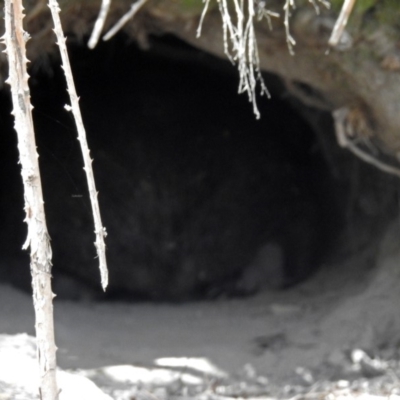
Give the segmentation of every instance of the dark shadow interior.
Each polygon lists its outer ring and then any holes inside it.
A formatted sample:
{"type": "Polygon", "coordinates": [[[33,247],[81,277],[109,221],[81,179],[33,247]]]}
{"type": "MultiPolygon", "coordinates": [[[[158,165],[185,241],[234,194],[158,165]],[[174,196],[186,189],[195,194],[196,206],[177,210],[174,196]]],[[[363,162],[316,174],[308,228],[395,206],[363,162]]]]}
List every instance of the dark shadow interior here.
{"type": "MultiPolygon", "coordinates": [[[[368,227],[367,238],[383,220],[381,206],[387,204],[385,215],[389,215],[395,201],[394,191],[382,195],[373,178],[372,168],[363,165],[336,147],[331,119],[328,115],[305,107],[289,96],[278,77],[265,74],[265,80],[273,99],[259,98],[258,103],[263,118],[256,120],[246,96],[237,94],[238,79],[235,67],[172,38],[153,39],[145,52],[121,36],[112,43],[102,44],[94,52],[71,42],[70,53],[95,172],[103,220],[108,232],[107,245],[111,285],[104,298],[166,300],[183,300],[252,294],[266,287],[281,289],[293,286],[313,274],[338,248],[350,225],[368,227]]],[[[59,296],[74,299],[104,297],[100,292],[94,241],[93,226],[79,146],[72,118],[62,107],[67,101],[61,69],[55,64],[43,71],[33,65],[31,83],[34,117],[44,190],[48,226],[54,251],[53,271],[55,291],[59,296]]],[[[24,238],[22,187],[18,173],[16,141],[9,115],[8,93],[3,93],[1,110],[0,185],[1,246],[4,250],[0,268],[0,278],[29,291],[28,257],[20,251],[24,238]]]]}

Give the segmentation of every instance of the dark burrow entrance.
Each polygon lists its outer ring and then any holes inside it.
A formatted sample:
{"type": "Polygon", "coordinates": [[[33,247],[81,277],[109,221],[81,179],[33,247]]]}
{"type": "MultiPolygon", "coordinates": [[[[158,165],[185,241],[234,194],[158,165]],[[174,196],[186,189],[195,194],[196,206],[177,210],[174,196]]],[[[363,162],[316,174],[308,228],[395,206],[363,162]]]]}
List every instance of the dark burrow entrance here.
{"type": "MultiPolygon", "coordinates": [[[[289,287],[307,278],[351,239],[354,249],[370,240],[396,208],[396,190],[390,179],[344,153],[336,145],[329,115],[306,108],[289,96],[277,77],[265,75],[266,82],[273,95],[272,100],[258,99],[262,118],[257,122],[245,95],[237,96],[237,71],[228,63],[191,48],[171,38],[151,41],[149,50],[143,51],[121,39],[92,51],[71,44],[71,57],[94,166],[104,224],[108,233],[107,244],[110,281],[107,298],[180,300],[251,294],[264,287],[279,289],[289,287]]],[[[67,101],[60,68],[52,66],[50,72],[37,71],[33,65],[31,82],[38,147],[42,172],[48,227],[52,239],[55,292],[62,297],[77,298],[88,297],[101,298],[94,246],[93,226],[82,163],[73,121],[62,107],[67,101]]],[[[1,215],[3,220],[0,235],[2,254],[0,278],[27,290],[30,286],[28,259],[20,250],[24,238],[22,189],[18,172],[16,147],[8,112],[7,94],[3,94],[1,149],[1,215]]]]}

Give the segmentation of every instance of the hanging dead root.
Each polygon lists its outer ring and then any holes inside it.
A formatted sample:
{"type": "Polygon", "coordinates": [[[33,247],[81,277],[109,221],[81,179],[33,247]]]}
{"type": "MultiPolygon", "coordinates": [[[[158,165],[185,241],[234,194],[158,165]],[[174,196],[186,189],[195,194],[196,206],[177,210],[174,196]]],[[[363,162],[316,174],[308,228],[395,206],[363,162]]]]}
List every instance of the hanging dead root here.
{"type": "MultiPolygon", "coordinates": [[[[219,9],[222,19],[224,47],[224,51],[233,64],[237,64],[239,72],[239,84],[238,93],[246,92],[250,101],[253,105],[253,111],[257,119],[261,116],[257,105],[256,94],[257,85],[259,83],[261,95],[271,96],[266,87],[261,74],[257,42],[255,34],[254,22],[255,18],[278,16],[274,13],[266,11],[263,13],[257,9],[253,0],[246,2],[235,0],[233,3],[233,11],[228,0],[218,0],[219,9]]],[[[203,21],[210,2],[210,0],[204,0],[204,8],[197,33],[197,37],[201,35],[201,30],[203,21]]]]}
{"type": "MultiPolygon", "coordinates": [[[[272,28],[271,18],[276,18],[280,16],[278,13],[268,10],[266,0],[235,0],[231,1],[225,0],[217,0],[222,20],[224,48],[225,53],[232,63],[237,64],[239,75],[238,93],[247,93],[249,101],[253,104],[253,111],[257,119],[261,117],[257,104],[256,88],[260,86],[260,94],[271,97],[261,75],[257,41],[255,34],[255,19],[260,20],[265,18],[271,30],[272,28]]],[[[346,24],[355,0],[346,0],[329,41],[330,46],[339,48],[343,43],[343,35],[346,24]]],[[[285,29],[285,35],[289,53],[293,55],[296,42],[290,31],[290,17],[296,6],[295,0],[285,0],[283,4],[283,22],[285,29]]],[[[90,48],[94,48],[98,41],[111,5],[111,0],[103,0],[97,20],[88,44],[90,48]]],[[[108,40],[116,34],[139,10],[147,0],[137,0],[108,33],[104,36],[103,40],[108,40]]],[[[203,0],[204,5],[197,31],[197,37],[201,35],[202,26],[211,0],[203,0]]],[[[327,0],[308,0],[314,8],[316,13],[320,12],[319,5],[329,8],[331,3],[327,0]]]]}
{"type": "MultiPolygon", "coordinates": [[[[260,94],[271,97],[266,87],[261,74],[257,41],[255,33],[255,20],[258,19],[266,18],[271,29],[271,17],[279,17],[279,14],[269,11],[264,0],[251,0],[247,1],[239,0],[234,0],[233,3],[227,0],[217,0],[222,20],[224,47],[224,51],[233,64],[237,64],[239,75],[239,93],[246,92],[250,101],[253,105],[253,111],[257,119],[261,117],[257,104],[256,90],[258,85],[260,86],[260,94]]],[[[290,54],[294,54],[294,47],[296,43],[290,32],[289,23],[291,12],[295,7],[295,0],[285,0],[283,7],[287,46],[290,54]]],[[[211,0],[203,0],[204,6],[196,36],[200,36],[203,22],[211,0]]],[[[330,4],[327,0],[309,0],[318,14],[319,10],[318,3],[328,8],[330,4]]]]}
{"type": "Polygon", "coordinates": [[[386,173],[400,177],[400,167],[391,165],[379,158],[380,156],[376,152],[377,149],[371,143],[369,134],[365,134],[352,123],[352,117],[351,119],[352,111],[348,108],[344,107],[333,112],[337,142],[341,147],[346,148],[359,158],[386,173]]]}
{"type": "Polygon", "coordinates": [[[60,10],[56,0],[50,0],[49,5],[54,23],[54,30],[56,34],[64,71],[67,83],[68,91],[71,102],[71,106],[66,107],[68,111],[72,111],[75,120],[78,133],[78,138],[81,148],[84,161],[84,169],[86,173],[87,180],[95,227],[95,235],[96,239],[95,244],[96,250],[99,260],[99,266],[101,278],[101,284],[104,292],[108,284],[108,272],[105,253],[105,244],[104,240],[107,234],[105,229],[102,224],[98,199],[98,193],[96,189],[92,165],[92,161],[89,150],[79,104],[79,99],[77,95],[73,78],[66,45],[66,40],[63,32],[59,15],[60,10]]]}

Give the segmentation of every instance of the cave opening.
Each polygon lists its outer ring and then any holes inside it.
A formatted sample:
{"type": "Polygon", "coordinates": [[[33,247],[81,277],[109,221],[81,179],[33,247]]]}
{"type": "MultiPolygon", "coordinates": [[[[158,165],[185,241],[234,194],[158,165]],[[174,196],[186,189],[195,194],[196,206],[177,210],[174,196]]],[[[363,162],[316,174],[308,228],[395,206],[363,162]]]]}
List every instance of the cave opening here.
{"type": "MultiPolygon", "coordinates": [[[[103,221],[108,233],[107,252],[110,274],[109,299],[183,300],[252,294],[264,288],[283,289],[297,284],[310,276],[337,251],[353,224],[352,237],[359,232],[365,234],[363,245],[383,222],[381,207],[393,208],[393,194],[376,189],[376,182],[382,185],[386,178],[373,180],[377,173],[340,150],[335,142],[332,122],[328,114],[307,108],[291,97],[279,77],[263,74],[272,99],[258,98],[262,118],[256,121],[246,95],[237,95],[238,79],[235,67],[170,37],[150,39],[149,49],[143,50],[121,37],[110,44],[102,44],[92,52],[77,44],[70,44],[70,54],[94,167],[103,221]]],[[[67,99],[60,67],[52,66],[45,72],[33,64],[31,82],[34,119],[44,190],[48,228],[52,239],[55,292],[62,298],[104,298],[99,289],[91,213],[78,143],[72,118],[62,109],[67,99]]],[[[5,110],[9,111],[9,105],[4,105],[1,122],[7,133],[2,140],[2,177],[8,188],[0,198],[4,223],[1,238],[7,261],[0,278],[29,290],[29,267],[15,274],[15,263],[28,262],[19,252],[24,236],[22,205],[23,198],[16,160],[15,139],[5,110]]]]}

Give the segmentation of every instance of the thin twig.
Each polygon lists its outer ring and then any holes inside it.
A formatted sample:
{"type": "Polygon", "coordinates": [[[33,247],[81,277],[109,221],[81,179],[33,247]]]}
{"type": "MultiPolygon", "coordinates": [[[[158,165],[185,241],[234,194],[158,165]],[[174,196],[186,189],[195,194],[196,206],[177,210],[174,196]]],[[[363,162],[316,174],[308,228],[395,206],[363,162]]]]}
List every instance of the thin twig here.
{"type": "Polygon", "coordinates": [[[96,21],[90,38],[88,42],[88,46],[91,50],[95,48],[97,44],[104,26],[106,18],[108,14],[110,8],[111,2],[111,0],[102,0],[102,2],[99,14],[96,21]]]}
{"type": "Polygon", "coordinates": [[[280,14],[264,8],[263,7],[259,7],[257,11],[257,20],[260,21],[264,18],[267,20],[268,26],[271,31],[272,31],[273,27],[272,26],[272,18],[279,18],[280,16],[280,14]]]}
{"type": "Polygon", "coordinates": [[[294,55],[294,51],[292,47],[296,45],[296,42],[292,36],[291,36],[289,24],[290,12],[291,8],[295,9],[295,5],[294,0],[286,0],[284,7],[283,6],[284,12],[284,23],[286,36],[286,40],[289,52],[292,55],[294,55]]]}
{"type": "Polygon", "coordinates": [[[60,10],[58,5],[57,0],[49,0],[49,5],[54,23],[54,30],[56,34],[64,71],[67,83],[68,91],[71,102],[71,106],[66,106],[67,111],[72,111],[76,123],[78,134],[78,138],[81,147],[84,163],[84,169],[86,173],[95,227],[96,240],[95,245],[99,261],[99,265],[101,277],[101,284],[104,291],[108,284],[108,273],[105,254],[105,246],[104,239],[106,236],[106,230],[102,225],[98,200],[98,195],[95,184],[92,165],[92,161],[86,138],[86,134],[79,105],[79,99],[77,95],[73,78],[70,64],[66,46],[66,40],[63,32],[59,15],[60,10]]]}
{"type": "Polygon", "coordinates": [[[198,38],[201,36],[201,32],[204,19],[207,12],[209,6],[210,0],[203,0],[204,5],[203,10],[201,15],[200,20],[196,33],[196,37],[198,38]]]}
{"type": "Polygon", "coordinates": [[[36,339],[39,368],[39,381],[40,399],[45,400],[57,400],[59,395],[56,379],[56,349],[54,335],[53,305],[52,301],[54,296],[51,289],[51,263],[52,253],[45,219],[44,204],[31,110],[30,93],[28,82],[29,78],[26,67],[27,62],[25,44],[30,37],[23,29],[23,11],[22,0],[5,0],[5,21],[6,29],[5,38],[9,67],[9,79],[6,81],[10,84],[13,104],[13,112],[18,139],[18,146],[24,190],[25,208],[26,216],[25,221],[28,226],[28,235],[23,248],[30,248],[31,269],[35,318],[36,339]]]}
{"type": "Polygon", "coordinates": [[[330,46],[335,47],[339,44],[350,15],[355,4],[356,0],[345,0],[338,18],[337,19],[335,25],[328,43],[330,46]]]}
{"type": "Polygon", "coordinates": [[[348,113],[348,108],[341,108],[333,112],[333,116],[335,125],[335,131],[338,144],[342,147],[346,148],[362,160],[374,166],[380,170],[386,173],[400,177],[400,168],[395,167],[387,164],[378,159],[360,148],[354,142],[348,138],[346,131],[346,123],[345,123],[348,113]]]}
{"type": "Polygon", "coordinates": [[[322,4],[322,5],[328,9],[330,8],[330,2],[326,0],[308,0],[313,6],[317,15],[321,14],[320,13],[320,10],[318,5],[317,2],[317,1],[322,4]]]}
{"type": "Polygon", "coordinates": [[[148,0],[138,0],[137,2],[131,5],[131,9],[125,14],[124,14],[118,22],[104,35],[103,40],[106,41],[113,37],[117,32],[121,30],[124,25],[135,16],[135,15],[146,2],[148,0]]]}

